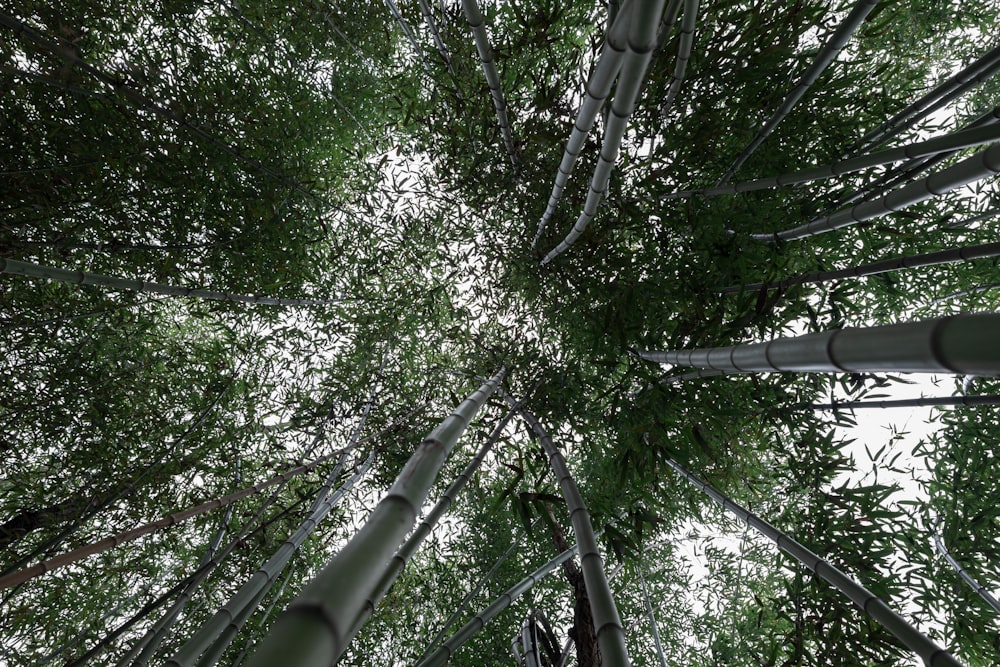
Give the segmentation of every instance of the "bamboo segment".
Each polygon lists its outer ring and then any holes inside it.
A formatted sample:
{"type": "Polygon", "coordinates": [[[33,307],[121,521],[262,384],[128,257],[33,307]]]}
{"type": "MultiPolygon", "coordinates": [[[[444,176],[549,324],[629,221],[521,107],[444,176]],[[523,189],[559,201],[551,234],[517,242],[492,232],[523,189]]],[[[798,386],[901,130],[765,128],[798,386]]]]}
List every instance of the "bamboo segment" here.
{"type": "Polygon", "coordinates": [[[1000,69],[1000,45],[992,49],[967,67],[950,77],[881,125],[864,135],[855,145],[848,149],[848,154],[864,151],[887,140],[922,119],[992,76],[1000,69]]]}
{"type": "Polygon", "coordinates": [[[365,600],[365,604],[352,626],[347,638],[348,643],[362,626],[373,614],[378,604],[393,585],[423,541],[428,536],[485,459],[516,412],[513,408],[497,425],[471,461],[442,495],[439,500],[389,562],[372,595],[365,600]]]}
{"type": "Polygon", "coordinates": [[[639,352],[639,356],[648,361],[714,369],[728,373],[767,372],[886,372],[951,373],[996,376],[1000,375],[1000,347],[995,342],[1000,339],[1000,314],[985,313],[957,315],[917,322],[867,328],[849,328],[736,346],[660,352],[656,351],[639,352]]]}
{"type": "Polygon", "coordinates": [[[928,140],[864,155],[804,170],[762,179],[695,190],[680,191],[661,196],[659,200],[667,200],[690,197],[695,195],[710,196],[733,194],[798,184],[835,177],[872,167],[898,161],[936,155],[946,152],[950,154],[954,151],[979,145],[991,143],[1000,139],[1000,125],[993,124],[962,130],[928,140]]]}
{"type": "Polygon", "coordinates": [[[407,463],[386,495],[373,511],[362,528],[316,577],[278,619],[250,661],[251,667],[268,667],[276,664],[327,667],[338,660],[346,647],[346,640],[352,624],[375,589],[389,560],[415,522],[418,512],[440,468],[461,434],[499,384],[505,372],[501,370],[467,399],[426,438],[407,463]]]}
{"type": "Polygon", "coordinates": [[[587,138],[619,72],[628,46],[627,42],[632,3],[626,3],[608,30],[599,60],[584,87],[584,99],[579,110],[559,167],[551,194],[530,248],[535,248],[554,212],[587,138]]]}
{"type": "Polygon", "coordinates": [[[666,463],[689,482],[722,506],[727,511],[755,529],[773,542],[783,551],[805,566],[855,603],[866,615],[880,624],[903,644],[918,655],[928,667],[964,667],[949,652],[939,646],[891,609],[880,599],[828,562],[768,523],[739,505],[669,459],[666,463]]]}
{"type": "Polygon", "coordinates": [[[658,626],[650,599],[647,585],[640,565],[639,576],[645,609],[649,618],[656,652],[660,667],[668,667],[662,646],[658,630],[658,626]]]}
{"type": "Polygon", "coordinates": [[[318,465],[330,459],[332,454],[317,459],[311,463],[292,468],[261,483],[199,505],[174,513],[163,518],[46,560],[0,578],[0,590],[23,583],[40,575],[81,560],[87,557],[116,547],[163,528],[169,527],[212,510],[229,505],[234,502],[260,492],[265,489],[314,469],[318,465]]]}
{"type": "Polygon", "coordinates": [[[576,554],[578,547],[573,545],[526,577],[502,594],[492,603],[461,628],[425,659],[417,663],[417,667],[440,667],[448,662],[457,649],[483,628],[502,611],[512,604],[520,595],[529,590],[538,582],[576,554]]]}
{"type": "Polygon", "coordinates": [[[771,283],[763,282],[731,286],[721,289],[720,293],[734,293],[755,290],[785,289],[797,284],[821,283],[848,278],[864,277],[906,268],[916,268],[976,259],[1000,256],[1000,242],[951,249],[907,257],[900,257],[838,270],[799,275],[771,283]]]}
{"type": "Polygon", "coordinates": [[[604,139],[583,211],[566,237],[542,259],[541,264],[545,265],[570,247],[581,236],[596,214],[598,206],[608,188],[611,174],[626,128],[628,119],[635,107],[656,43],[656,30],[663,12],[663,0],[652,0],[648,2],[637,2],[631,12],[628,39],[628,50],[623,63],[605,132],[604,139]]]}
{"type": "Polygon", "coordinates": [[[795,410],[834,411],[864,409],[883,409],[904,407],[908,408],[942,406],[987,406],[1000,405],[1000,395],[970,395],[968,396],[930,397],[882,401],[878,400],[836,402],[798,406],[791,408],[795,410]]]}
{"type": "Polygon", "coordinates": [[[685,0],[679,40],[677,59],[672,80],[664,101],[660,108],[660,117],[665,117],[666,113],[679,92],[685,77],[693,46],[696,21],[699,5],[699,0],[685,0]]]}
{"type": "Polygon", "coordinates": [[[937,549],[942,556],[952,567],[958,574],[962,580],[975,590],[986,603],[996,612],[1000,614],[1000,602],[984,587],[977,582],[954,558],[947,549],[938,530],[938,526],[936,524],[932,530],[933,541],[937,549]]]}
{"type": "Polygon", "coordinates": [[[815,60],[798,81],[779,107],[763,125],[749,145],[743,150],[722,176],[719,183],[726,183],[739,169],[758,147],[762,144],[831,63],[850,40],[855,32],[880,0],[859,0],[850,13],[834,33],[828,42],[817,55],[815,60]]]}
{"type": "Polygon", "coordinates": [[[205,299],[267,305],[292,306],[305,305],[330,305],[342,302],[337,299],[332,300],[312,299],[288,299],[272,297],[242,295],[194,288],[186,288],[157,283],[122,278],[45,266],[11,259],[0,258],[0,273],[78,284],[95,285],[118,290],[123,290],[177,297],[191,297],[205,299]]]}
{"type": "MultiPolygon", "coordinates": [[[[520,413],[539,439],[548,457],[565,499],[580,550],[580,558],[587,592],[590,602],[597,639],[604,665],[608,667],[630,666],[623,629],[603,565],[603,560],[600,554],[588,511],[563,456],[535,416],[523,408],[520,413]]],[[[515,401],[505,394],[504,399],[513,406],[515,401]]]]}
{"type": "Polygon", "coordinates": [[[891,213],[1000,172],[1000,144],[993,145],[952,166],[937,172],[922,180],[910,183],[890,192],[877,200],[863,202],[830,215],[821,217],[801,226],[775,233],[750,234],[754,240],[765,242],[796,240],[838,229],[891,213]]]}
{"type": "Polygon", "coordinates": [[[462,0],[462,4],[469,26],[472,31],[474,39],[494,105],[506,150],[514,168],[518,169],[518,159],[507,111],[507,107],[504,97],[492,50],[485,26],[485,19],[480,10],[477,0],[462,0]]]}

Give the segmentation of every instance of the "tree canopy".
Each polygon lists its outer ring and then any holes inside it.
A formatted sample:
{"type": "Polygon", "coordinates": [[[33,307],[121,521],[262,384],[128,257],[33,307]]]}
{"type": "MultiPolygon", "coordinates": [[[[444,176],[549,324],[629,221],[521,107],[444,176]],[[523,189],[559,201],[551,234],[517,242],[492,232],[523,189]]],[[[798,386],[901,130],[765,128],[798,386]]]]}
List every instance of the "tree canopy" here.
{"type": "MultiPolygon", "coordinates": [[[[927,1],[579,0],[206,3],[21,1],[0,10],[0,661],[10,664],[241,664],[291,615],[332,591],[350,597],[343,577],[324,584],[328,562],[389,560],[351,537],[405,499],[393,521],[427,522],[397,556],[394,575],[370,571],[340,664],[556,665],[564,652],[581,665],[914,665],[914,653],[856,604],[686,483],[679,466],[839,569],[968,666],[995,665],[1000,655],[1000,4],[927,1]],[[912,369],[941,367],[940,397],[957,395],[956,406],[936,407],[929,436],[871,435],[865,443],[844,437],[856,414],[840,402],[883,399],[912,369]],[[827,372],[747,372],[743,344],[843,331],[810,339],[827,372]],[[512,589],[508,606],[459,648],[448,637],[512,589]],[[847,365],[833,340],[871,340],[847,365]],[[413,490],[427,460],[442,458],[426,489],[413,490]],[[613,615],[594,579],[608,573],[613,615]],[[425,514],[448,491],[436,526],[425,514]]],[[[760,348],[761,370],[794,368],[768,355],[800,344],[760,348]]]]}

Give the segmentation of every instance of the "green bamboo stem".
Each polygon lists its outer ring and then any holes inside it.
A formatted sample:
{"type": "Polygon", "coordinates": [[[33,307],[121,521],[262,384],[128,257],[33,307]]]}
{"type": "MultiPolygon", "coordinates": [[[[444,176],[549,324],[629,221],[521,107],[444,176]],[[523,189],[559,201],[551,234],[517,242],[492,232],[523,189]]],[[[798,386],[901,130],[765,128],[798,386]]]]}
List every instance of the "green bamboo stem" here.
{"type": "Polygon", "coordinates": [[[614,82],[620,71],[628,45],[628,35],[632,6],[633,2],[626,2],[612,25],[608,29],[599,59],[584,86],[584,96],[557,172],[555,182],[546,207],[531,246],[535,248],[555,211],[569,178],[582,151],[586,139],[595,124],[598,113],[603,106],[614,82]]]}
{"type": "Polygon", "coordinates": [[[1000,405],[1000,395],[967,395],[965,396],[932,397],[892,400],[885,400],[849,401],[793,406],[792,409],[798,411],[810,410],[815,411],[835,411],[865,409],[913,408],[941,406],[987,406],[1000,405]]]}
{"type": "Polygon", "coordinates": [[[990,376],[1000,375],[1000,348],[995,344],[1000,337],[1000,313],[957,315],[917,322],[867,328],[849,328],[788,338],[780,338],[765,342],[724,347],[671,351],[640,351],[639,356],[647,361],[713,369],[729,373],[768,372],[884,372],[951,373],[990,376]]]}
{"type": "Polygon", "coordinates": [[[690,60],[694,41],[694,35],[699,4],[699,0],[684,0],[683,18],[681,24],[677,58],[672,76],[672,80],[660,109],[660,116],[664,117],[678,94],[685,78],[687,66],[690,60]]]}
{"type": "Polygon", "coordinates": [[[489,90],[491,94],[506,151],[515,170],[519,163],[507,111],[507,107],[485,25],[485,19],[480,10],[477,0],[462,0],[462,6],[469,26],[472,32],[489,90]]]}
{"type": "Polygon", "coordinates": [[[864,151],[883,142],[919,121],[996,73],[1000,65],[1000,46],[996,46],[971,64],[950,77],[916,100],[887,121],[867,133],[854,145],[847,150],[848,154],[864,151]]]}
{"type": "Polygon", "coordinates": [[[877,622],[909,649],[916,653],[928,667],[964,667],[948,651],[939,646],[891,609],[879,598],[856,582],[830,563],[757,516],[742,507],[668,458],[667,464],[692,484],[719,504],[728,512],[744,522],[772,541],[782,550],[850,599],[870,618],[877,622]]]}
{"type": "Polygon", "coordinates": [[[258,493],[272,486],[313,470],[319,465],[331,458],[332,454],[320,458],[310,463],[295,467],[278,474],[265,481],[199,505],[176,512],[160,519],[51,558],[0,578],[0,590],[23,583],[41,575],[121,545],[158,530],[170,527],[192,518],[258,493]]]}
{"type": "MultiPolygon", "coordinates": [[[[426,648],[413,664],[419,664],[423,662],[435,647],[441,643],[450,628],[464,612],[471,601],[485,588],[501,565],[518,549],[526,534],[522,533],[517,540],[513,541],[504,553],[491,567],[484,576],[465,596],[446,621],[442,628],[428,644],[426,648]]],[[[530,525],[531,530],[543,519],[539,517],[530,525]]]]}
{"type": "Polygon", "coordinates": [[[1000,139],[1000,125],[993,124],[967,129],[901,147],[884,150],[804,170],[756,180],[701,189],[674,192],[661,196],[660,201],[696,196],[711,196],[727,195],[793,185],[836,177],[868,168],[898,161],[936,155],[994,142],[1000,139]]]}
{"type": "MultiPolygon", "coordinates": [[[[520,413],[539,439],[557,479],[566,502],[577,541],[580,546],[580,558],[587,595],[589,599],[599,648],[606,667],[630,666],[622,624],[613,598],[587,508],[563,456],[535,416],[529,410],[521,409],[520,413]]],[[[510,396],[503,394],[504,399],[512,406],[517,405],[510,396]]]]}
{"type": "Polygon", "coordinates": [[[648,589],[641,566],[639,568],[639,577],[646,611],[650,621],[654,642],[654,646],[660,666],[667,667],[667,662],[663,650],[658,630],[658,626],[652,604],[650,600],[648,589]]]}
{"type": "MultiPolygon", "coordinates": [[[[197,630],[193,636],[165,663],[167,667],[188,667],[204,652],[208,649],[220,634],[237,625],[241,627],[246,618],[270,589],[293,555],[340,500],[367,472],[374,461],[376,451],[373,447],[366,460],[358,467],[353,475],[334,492],[334,486],[341,473],[347,453],[342,454],[337,466],[327,477],[313,502],[306,519],[302,522],[296,531],[268,560],[227,602],[218,612],[197,630]]],[[[371,395],[349,442],[348,451],[355,448],[371,410],[374,395],[371,395]]],[[[227,632],[230,642],[236,632],[227,632]]]]}
{"type": "Polygon", "coordinates": [[[316,577],[278,619],[250,661],[251,667],[269,667],[276,664],[327,667],[338,660],[346,647],[346,639],[352,624],[377,585],[387,563],[415,522],[418,512],[442,464],[469,423],[499,384],[504,374],[502,370],[467,399],[426,438],[407,463],[386,495],[375,508],[362,528],[316,577]]]}
{"type": "Polygon", "coordinates": [[[726,183],[742,166],[746,161],[770,135],[781,121],[790,113],[793,108],[852,38],[854,34],[877,4],[879,0],[859,0],[845,19],[817,55],[815,59],[780,105],[761,127],[751,142],[737,157],[731,166],[725,171],[720,180],[720,184],[726,183]]]}
{"type": "Polygon", "coordinates": [[[904,185],[875,200],[863,202],[829,215],[822,216],[804,225],[780,232],[751,234],[754,240],[765,242],[796,240],[838,229],[889,214],[936,196],[941,195],[978,180],[997,174],[1000,170],[1000,144],[993,145],[947,168],[937,172],[924,179],[904,185]]]}
{"type": "Polygon", "coordinates": [[[976,287],[949,294],[934,300],[928,305],[932,306],[936,306],[954,299],[985,292],[1000,288],[1000,283],[994,283],[992,284],[976,287]]]}
{"type": "Polygon", "coordinates": [[[907,257],[899,257],[837,270],[804,274],[773,282],[762,282],[739,285],[728,286],[719,291],[723,294],[759,290],[786,289],[792,286],[802,284],[823,283],[842,279],[862,277],[911,268],[916,268],[1000,256],[1000,242],[955,248],[907,257]]]}
{"type": "Polygon", "coordinates": [[[628,48],[623,62],[605,131],[603,143],[590,185],[584,208],[573,227],[563,240],[542,259],[541,264],[546,265],[574,244],[595,217],[599,203],[607,191],[613,166],[617,159],[629,118],[636,105],[656,43],[656,31],[662,17],[664,0],[651,0],[647,2],[637,2],[629,13],[630,21],[628,37],[628,48]]]}
{"type": "Polygon", "coordinates": [[[348,643],[373,614],[378,605],[403,571],[410,559],[450,507],[490,452],[517,411],[511,409],[500,421],[469,463],[445,491],[435,505],[389,561],[383,574],[372,594],[365,601],[364,606],[353,623],[347,638],[348,643]]]}
{"type": "Polygon", "coordinates": [[[416,667],[439,667],[446,664],[457,650],[501,612],[511,605],[521,595],[532,588],[538,582],[576,554],[578,547],[573,545],[507,590],[455,633],[425,659],[418,662],[416,667]]]}
{"type": "Polygon", "coordinates": [[[669,0],[666,4],[661,22],[657,32],[657,41],[656,50],[658,51],[662,47],[663,43],[670,33],[675,25],[682,6],[682,0],[669,0]]]}
{"type": "Polygon", "coordinates": [[[272,297],[243,295],[193,288],[178,287],[159,283],[114,277],[74,270],[61,269],[17,260],[0,258],[0,273],[78,284],[93,285],[119,290],[133,291],[151,294],[158,294],[175,297],[190,297],[204,299],[267,305],[290,306],[315,305],[330,305],[340,303],[340,300],[308,299],[288,299],[272,297]]]}
{"type": "Polygon", "coordinates": [[[951,554],[946,547],[938,530],[938,525],[936,522],[932,529],[933,540],[936,548],[941,555],[951,566],[956,572],[962,580],[966,582],[995,612],[1000,613],[1000,602],[984,587],[977,582],[957,561],[951,554]]]}
{"type": "Polygon", "coordinates": [[[224,140],[179,116],[168,108],[157,103],[145,96],[122,80],[83,60],[75,49],[67,48],[52,40],[14,16],[0,12],[0,24],[14,31],[14,36],[26,39],[72,66],[89,74],[118,93],[133,105],[162,117],[185,129],[197,138],[215,146],[245,165],[292,188],[310,198],[322,203],[326,203],[317,195],[302,188],[297,181],[280,172],[268,167],[259,161],[246,155],[224,140]]]}
{"type": "Polygon", "coordinates": [[[394,19],[413,49],[415,55],[430,76],[433,76],[424,54],[423,50],[413,34],[409,26],[403,17],[399,9],[394,0],[384,0],[385,5],[390,11],[394,19]]]}
{"type": "MultiPolygon", "coordinates": [[[[284,591],[294,572],[293,570],[289,569],[280,587],[268,606],[261,615],[256,624],[258,628],[264,627],[274,608],[281,598],[284,591]]],[[[238,656],[234,659],[232,667],[239,667],[249,652],[250,646],[249,642],[244,644],[238,656]]]]}

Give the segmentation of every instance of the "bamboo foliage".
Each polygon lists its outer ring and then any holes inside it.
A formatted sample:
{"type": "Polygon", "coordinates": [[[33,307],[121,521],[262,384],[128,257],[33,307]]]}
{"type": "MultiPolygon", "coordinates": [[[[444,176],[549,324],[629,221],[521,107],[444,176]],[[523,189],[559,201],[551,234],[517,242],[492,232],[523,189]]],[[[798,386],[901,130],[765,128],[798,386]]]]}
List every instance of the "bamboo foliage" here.
{"type": "Polygon", "coordinates": [[[503,593],[492,603],[468,622],[426,658],[417,663],[416,667],[439,667],[446,664],[458,649],[473,636],[481,630],[493,619],[514,602],[519,597],[577,553],[578,545],[574,545],[558,555],[521,580],[503,593]]]}
{"type": "Polygon", "coordinates": [[[750,143],[737,157],[732,164],[724,173],[719,182],[725,184],[768,137],[838,55],[880,0],[859,0],[852,10],[817,55],[814,61],[797,82],[792,91],[788,93],[779,107],[764,123],[750,143]]]}
{"type": "Polygon", "coordinates": [[[472,32],[484,73],[492,98],[504,144],[507,153],[516,171],[519,163],[508,115],[507,105],[504,97],[496,64],[485,26],[485,19],[479,7],[477,0],[462,0],[462,6],[469,26],[472,32]]]}
{"type": "Polygon", "coordinates": [[[586,139],[595,124],[599,111],[603,106],[614,82],[620,71],[628,45],[628,34],[633,3],[627,2],[617,14],[614,21],[608,28],[600,56],[596,65],[584,85],[584,96],[557,172],[554,185],[531,246],[535,248],[555,211],[569,178],[582,151],[586,139]]]}
{"type": "Polygon", "coordinates": [[[503,378],[505,371],[501,370],[468,398],[424,440],[402,470],[393,485],[358,532],[316,577],[276,621],[248,664],[255,667],[283,664],[315,665],[325,667],[337,661],[344,650],[353,624],[378,584],[387,563],[415,522],[420,508],[439,470],[458,439],[503,378]]]}
{"type": "Polygon", "coordinates": [[[1000,336],[1000,313],[957,315],[922,321],[867,328],[848,328],[790,338],[779,338],[767,342],[723,347],[660,352],[644,351],[638,355],[648,361],[712,369],[728,373],[773,372],[888,372],[951,373],[996,376],[1000,375],[1000,350],[995,343],[1000,336]]]}
{"type": "Polygon", "coordinates": [[[330,305],[341,303],[341,299],[288,299],[262,296],[244,295],[193,288],[186,288],[157,283],[115,277],[74,270],[61,269],[12,259],[0,258],[0,273],[76,284],[93,285],[119,290],[135,291],[140,293],[157,294],[174,297],[185,297],[265,305],[292,306],[330,305]]]}
{"type": "MultiPolygon", "coordinates": [[[[593,174],[584,207],[576,222],[564,239],[541,260],[543,267],[572,246],[590,224],[596,214],[598,206],[608,189],[611,173],[618,156],[629,118],[636,105],[657,40],[656,30],[662,17],[664,0],[653,0],[649,2],[636,2],[629,14],[628,49],[621,67],[598,161],[593,174]]],[[[619,14],[619,18],[626,13],[624,8],[619,14]]]]}
{"type": "Polygon", "coordinates": [[[957,561],[948,550],[938,529],[939,525],[934,525],[932,529],[932,535],[933,541],[937,550],[940,554],[956,572],[962,580],[966,582],[995,612],[1000,613],[1000,601],[990,593],[990,591],[977,582],[957,561]]]}
{"type": "Polygon", "coordinates": [[[719,291],[724,294],[756,290],[786,289],[799,284],[823,283],[848,278],[856,278],[890,272],[902,269],[915,268],[1000,256],[1000,242],[961,247],[906,257],[899,257],[837,270],[804,274],[772,282],[763,282],[728,286],[719,291]]]}
{"type": "Polygon", "coordinates": [[[947,650],[939,646],[891,609],[885,602],[852,579],[830,563],[754,514],[745,509],[668,458],[665,463],[730,513],[749,525],[776,544],[779,548],[849,598],[858,606],[863,613],[881,625],[909,649],[916,653],[928,667],[962,667],[962,663],[958,662],[947,650]]]}
{"type": "Polygon", "coordinates": [[[315,469],[319,465],[333,457],[333,453],[306,464],[295,467],[278,474],[263,482],[190,508],[173,513],[163,518],[90,544],[49,559],[0,578],[0,590],[20,584],[43,574],[79,561],[87,557],[124,544],[161,529],[167,528],[215,509],[227,506],[239,500],[256,494],[270,487],[315,469]]]}
{"type": "Polygon", "coordinates": [[[796,240],[835,230],[889,214],[936,196],[941,195],[978,180],[997,174],[1000,170],[1000,144],[993,145],[963,160],[924,179],[902,186],[875,200],[863,202],[829,215],[823,216],[803,225],[779,232],[750,234],[754,240],[765,242],[796,240]]]}
{"type": "MultiPolygon", "coordinates": [[[[679,92],[684,80],[688,64],[690,60],[694,41],[694,37],[697,15],[699,7],[699,0],[684,0],[683,18],[681,23],[679,45],[673,77],[665,99],[660,108],[660,115],[665,117],[667,112],[679,92]]],[[[668,5],[667,14],[671,14],[671,7],[668,5]]]]}

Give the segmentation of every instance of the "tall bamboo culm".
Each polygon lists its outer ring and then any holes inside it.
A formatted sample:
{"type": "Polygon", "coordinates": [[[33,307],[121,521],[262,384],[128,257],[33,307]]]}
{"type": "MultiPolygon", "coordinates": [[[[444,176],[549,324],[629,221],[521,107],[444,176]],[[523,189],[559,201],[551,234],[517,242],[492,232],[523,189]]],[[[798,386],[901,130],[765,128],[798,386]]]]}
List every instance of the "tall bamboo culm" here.
{"type": "Polygon", "coordinates": [[[782,550],[850,599],[869,617],[877,622],[908,648],[916,653],[928,667],[965,667],[945,649],[939,646],[891,609],[880,599],[831,564],[779,530],[734,502],[668,458],[668,465],[730,513],[749,525],[773,542],[782,550]]]}
{"type": "MultiPolygon", "coordinates": [[[[671,83],[660,109],[660,115],[664,117],[677,96],[684,81],[688,64],[690,60],[693,46],[697,15],[699,7],[699,0],[684,0],[683,16],[680,31],[680,36],[675,66],[671,83]]],[[[674,7],[667,6],[667,14],[669,15],[674,7]]]]}
{"type": "Polygon", "coordinates": [[[941,555],[957,573],[961,579],[967,583],[994,611],[1000,614],[1000,601],[994,596],[965,570],[950,553],[946,547],[940,534],[938,525],[934,525],[932,529],[932,537],[936,548],[941,555]]]}
{"type": "Polygon", "coordinates": [[[458,439],[489,397],[497,388],[505,372],[501,370],[467,399],[424,440],[407,463],[386,495],[376,507],[360,530],[315,578],[277,620],[248,664],[252,667],[270,667],[277,664],[302,667],[326,667],[337,662],[345,649],[352,625],[375,590],[388,562],[414,524],[431,485],[458,439]]]}

